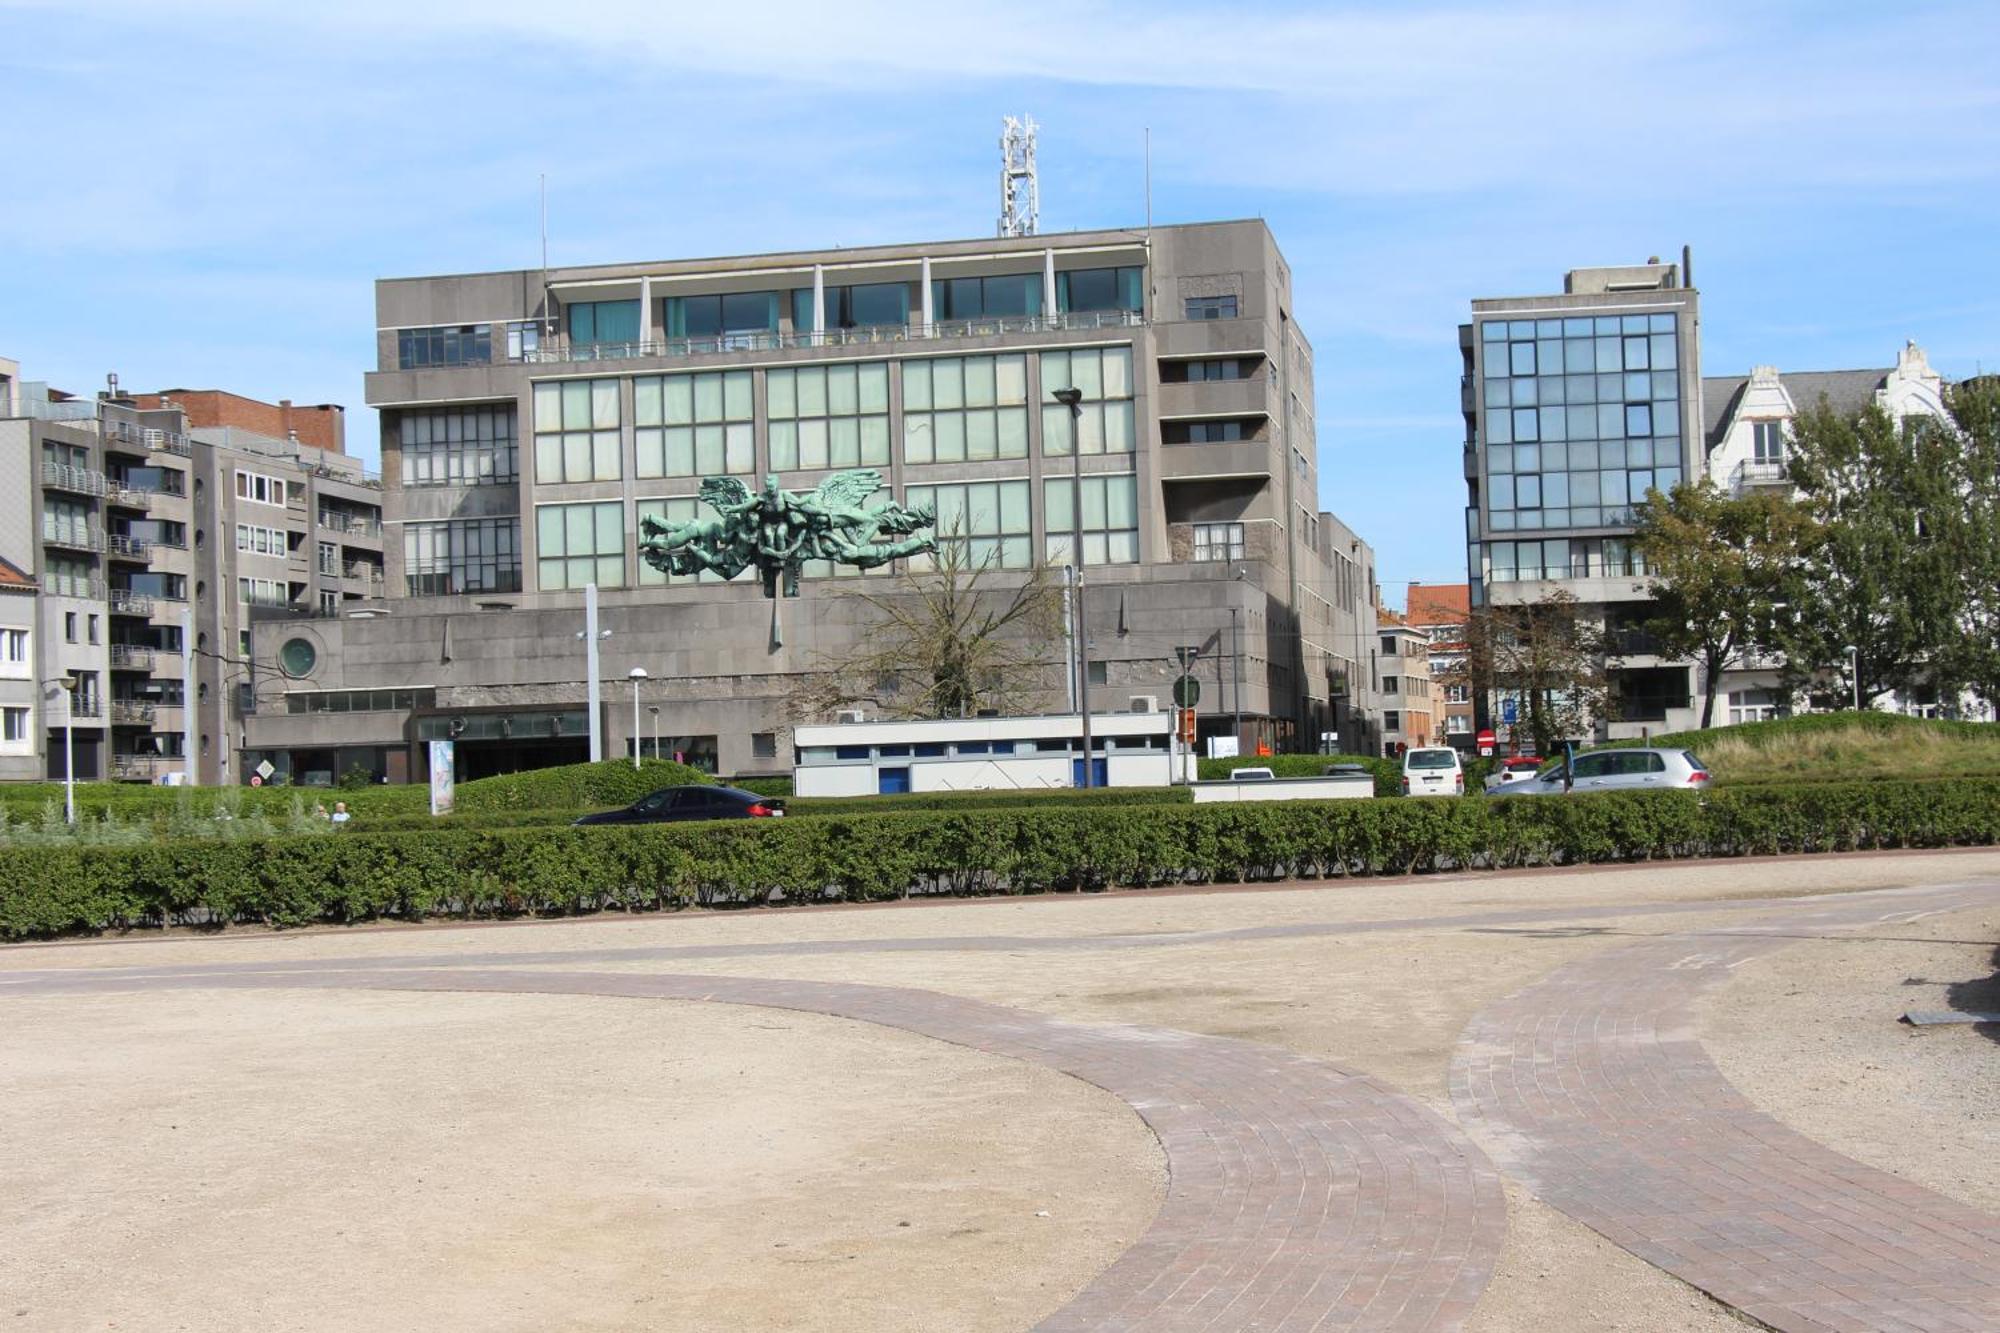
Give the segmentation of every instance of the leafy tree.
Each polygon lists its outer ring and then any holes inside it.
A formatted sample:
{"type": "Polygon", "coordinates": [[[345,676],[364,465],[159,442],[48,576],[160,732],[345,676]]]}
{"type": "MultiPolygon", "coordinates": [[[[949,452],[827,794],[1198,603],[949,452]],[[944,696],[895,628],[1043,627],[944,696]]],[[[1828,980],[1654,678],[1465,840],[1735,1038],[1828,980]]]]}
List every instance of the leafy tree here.
{"type": "Polygon", "coordinates": [[[1950,658],[1966,609],[1966,567],[1974,561],[1973,534],[1965,519],[1968,476],[1955,424],[1915,417],[1899,424],[1877,405],[1844,417],[1824,402],[1795,419],[1789,459],[1791,476],[1812,526],[1785,589],[1791,613],[1777,632],[1789,685],[1816,691],[1828,702],[1838,703],[1848,688],[1828,685],[1828,673],[1846,668],[1848,645],[1856,648],[1854,672],[1864,705],[1889,691],[1931,681],[1938,666],[1950,658]]]}
{"type": "Polygon", "coordinates": [[[1608,694],[1607,657],[1609,646],[1600,625],[1580,615],[1578,600],[1560,588],[1538,601],[1478,608],[1469,618],[1466,632],[1468,673],[1479,689],[1518,697],[1522,712],[1519,726],[1528,730],[1538,754],[1551,754],[1562,739],[1587,734],[1603,709],[1608,694]]]}
{"type": "Polygon", "coordinates": [[[1021,573],[999,570],[995,554],[976,558],[963,534],[942,535],[929,568],[918,570],[901,561],[892,584],[886,588],[850,587],[840,595],[872,624],[859,647],[836,659],[821,659],[806,686],[793,699],[795,716],[823,716],[838,708],[864,703],[892,716],[929,719],[968,717],[986,709],[1014,712],[1046,708],[1062,690],[1061,593],[1051,567],[1040,563],[1021,573]]]}
{"type": "Polygon", "coordinates": [[[1937,656],[1935,667],[1942,698],[1968,685],[1989,701],[2000,702],[2000,382],[1983,378],[1952,387],[1947,396],[1949,422],[1932,428],[1951,432],[1957,455],[1960,504],[1953,512],[1961,599],[1956,609],[1954,632],[1937,656]]]}
{"type": "Polygon", "coordinates": [[[1644,625],[1665,656],[1696,661],[1703,673],[1702,729],[1710,728],[1722,673],[1775,643],[1787,610],[1786,591],[1801,547],[1812,535],[1811,519],[1788,497],[1761,491],[1733,498],[1705,478],[1695,485],[1676,485],[1668,495],[1654,490],[1636,510],[1634,539],[1652,569],[1653,612],[1644,625]]]}

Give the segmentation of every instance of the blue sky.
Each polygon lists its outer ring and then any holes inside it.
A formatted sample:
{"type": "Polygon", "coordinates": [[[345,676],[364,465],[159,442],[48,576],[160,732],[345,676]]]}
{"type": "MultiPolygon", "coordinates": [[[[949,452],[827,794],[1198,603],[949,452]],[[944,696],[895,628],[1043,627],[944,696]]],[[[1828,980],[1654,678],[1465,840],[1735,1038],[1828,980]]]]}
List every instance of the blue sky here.
{"type": "Polygon", "coordinates": [[[997,208],[997,134],[1003,113],[1039,120],[1044,230],[1132,224],[1143,218],[1143,132],[1150,126],[1156,220],[1266,217],[1294,267],[1296,315],[1316,347],[1322,500],[1376,544],[1386,599],[1400,604],[1404,582],[1463,579],[1456,329],[1471,297],[1557,290],[1565,268],[1695,252],[1707,374],[1885,365],[1914,336],[1948,376],[2000,367],[2000,21],[1991,4],[1132,5],[1021,0],[1004,8],[913,3],[678,5],[657,0],[297,3],[0,1],[0,108],[14,147],[0,212],[0,353],[22,359],[25,375],[88,393],[114,369],[128,388],[203,387],[349,405],[351,443],[373,438],[361,380],[372,359],[373,278],[537,263],[537,174],[548,174],[552,263],[583,263],[988,234],[997,208]]]}

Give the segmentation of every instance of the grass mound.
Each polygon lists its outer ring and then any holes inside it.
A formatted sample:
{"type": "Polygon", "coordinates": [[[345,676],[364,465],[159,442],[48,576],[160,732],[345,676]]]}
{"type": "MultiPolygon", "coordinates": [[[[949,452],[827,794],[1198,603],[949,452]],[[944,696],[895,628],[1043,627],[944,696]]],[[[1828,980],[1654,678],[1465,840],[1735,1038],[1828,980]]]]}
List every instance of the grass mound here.
{"type": "Polygon", "coordinates": [[[1677,733],[1627,743],[1690,749],[1707,764],[1720,782],[1821,781],[1856,781],[2000,775],[2000,725],[1912,718],[1894,714],[1846,711],[1677,733]]]}

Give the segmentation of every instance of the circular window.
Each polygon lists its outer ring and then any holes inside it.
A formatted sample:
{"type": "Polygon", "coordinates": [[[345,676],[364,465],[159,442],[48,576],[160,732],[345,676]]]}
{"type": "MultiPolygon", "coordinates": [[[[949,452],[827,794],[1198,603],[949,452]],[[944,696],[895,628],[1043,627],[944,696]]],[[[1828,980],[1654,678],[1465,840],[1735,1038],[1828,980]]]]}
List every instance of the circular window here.
{"type": "Polygon", "coordinates": [[[280,665],[288,676],[301,677],[308,675],[316,665],[317,655],[316,650],[310,642],[301,638],[289,639],[282,647],[279,656],[280,665]]]}

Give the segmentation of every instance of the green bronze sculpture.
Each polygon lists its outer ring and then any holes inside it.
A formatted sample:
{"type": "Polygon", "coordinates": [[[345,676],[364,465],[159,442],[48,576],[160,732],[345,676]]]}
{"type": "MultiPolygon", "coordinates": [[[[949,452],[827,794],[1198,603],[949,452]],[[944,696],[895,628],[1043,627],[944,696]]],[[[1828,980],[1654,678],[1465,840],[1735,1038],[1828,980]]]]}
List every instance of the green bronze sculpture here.
{"type": "Polygon", "coordinates": [[[784,597],[797,597],[800,567],[807,560],[826,560],[865,569],[937,549],[932,535],[914,535],[933,525],[935,516],[928,508],[907,509],[893,502],[870,507],[865,503],[882,485],[881,475],[871,468],[834,473],[806,495],[780,489],[776,475],[767,476],[762,491],[754,493],[736,477],[704,478],[699,496],[716,515],[672,526],[649,515],[640,522],[640,550],[648,565],[667,573],[689,575],[709,570],[728,580],[754,564],[759,569],[766,598],[777,597],[781,579],[784,597]]]}

